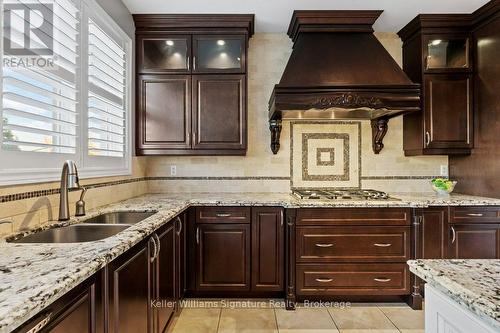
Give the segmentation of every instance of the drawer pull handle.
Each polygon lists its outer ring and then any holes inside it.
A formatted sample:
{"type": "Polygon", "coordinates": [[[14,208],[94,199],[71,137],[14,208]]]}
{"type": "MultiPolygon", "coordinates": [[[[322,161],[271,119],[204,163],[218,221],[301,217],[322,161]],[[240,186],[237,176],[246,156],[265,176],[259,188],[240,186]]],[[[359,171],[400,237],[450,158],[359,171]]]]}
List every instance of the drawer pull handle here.
{"type": "Polygon", "coordinates": [[[331,243],[326,244],[322,243],[316,243],[315,246],[317,247],[324,248],[328,248],[333,246],[335,244],[331,243]]]}
{"type": "Polygon", "coordinates": [[[481,213],[469,213],[466,215],[473,217],[481,217],[484,215],[481,213]]]}
{"type": "Polygon", "coordinates": [[[45,317],[32,328],[28,331],[25,333],[36,333],[41,331],[51,320],[52,312],[45,316],[45,317]]]}
{"type": "Polygon", "coordinates": [[[392,280],[389,278],[374,278],[374,281],[379,282],[385,282],[383,283],[387,282],[389,282],[392,280]]]}
{"type": "Polygon", "coordinates": [[[220,218],[225,217],[229,217],[232,215],[229,213],[216,213],[216,215],[215,213],[216,217],[222,217],[220,218]]]}
{"type": "Polygon", "coordinates": [[[331,278],[326,278],[328,279],[320,278],[316,278],[315,280],[318,282],[325,283],[331,282],[334,280],[331,278]]]}
{"type": "Polygon", "coordinates": [[[393,244],[389,243],[374,243],[373,245],[377,247],[389,247],[393,244]]]}

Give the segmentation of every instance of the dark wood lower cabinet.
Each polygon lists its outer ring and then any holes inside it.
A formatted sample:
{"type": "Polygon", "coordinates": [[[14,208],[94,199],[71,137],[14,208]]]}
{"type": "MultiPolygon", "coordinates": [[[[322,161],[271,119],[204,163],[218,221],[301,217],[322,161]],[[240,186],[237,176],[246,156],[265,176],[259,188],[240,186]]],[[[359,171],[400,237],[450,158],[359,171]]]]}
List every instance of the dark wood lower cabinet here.
{"type": "Polygon", "coordinates": [[[197,254],[196,262],[197,266],[196,275],[196,291],[250,291],[250,224],[218,224],[214,223],[212,224],[198,224],[196,227],[196,249],[197,254]]]}
{"type": "Polygon", "coordinates": [[[259,207],[252,210],[252,291],[283,291],[284,287],[284,227],[283,208],[271,207],[259,207]]]}
{"type": "Polygon", "coordinates": [[[69,332],[88,333],[92,333],[96,332],[96,292],[100,285],[100,273],[97,273],[63,296],[29,321],[13,332],[19,333],[35,332],[50,333],[65,333],[69,332]],[[35,327],[39,327],[38,331],[35,327]]]}
{"type": "Polygon", "coordinates": [[[151,237],[148,242],[143,242],[132,249],[109,264],[107,272],[108,276],[108,323],[109,333],[131,333],[142,332],[149,333],[153,332],[153,310],[150,304],[152,298],[153,268],[151,261],[154,244],[151,237]]]}
{"type": "Polygon", "coordinates": [[[497,225],[451,225],[450,227],[451,237],[449,245],[449,258],[466,259],[500,259],[500,225],[497,225]]]}
{"type": "Polygon", "coordinates": [[[155,271],[153,285],[155,289],[154,294],[154,299],[156,302],[154,321],[154,332],[162,333],[172,317],[176,308],[176,246],[176,223],[171,222],[166,227],[162,227],[157,233],[159,243],[157,259],[154,261],[155,271]]]}

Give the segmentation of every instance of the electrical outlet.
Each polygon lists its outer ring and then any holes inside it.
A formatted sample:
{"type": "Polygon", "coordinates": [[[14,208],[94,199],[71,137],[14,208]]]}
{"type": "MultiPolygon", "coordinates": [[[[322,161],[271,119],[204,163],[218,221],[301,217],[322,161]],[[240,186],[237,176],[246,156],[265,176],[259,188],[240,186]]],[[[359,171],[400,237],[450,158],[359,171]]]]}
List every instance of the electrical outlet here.
{"type": "Polygon", "coordinates": [[[170,176],[176,176],[177,172],[176,167],[176,165],[171,165],[170,168],[170,176]]]}
{"type": "Polygon", "coordinates": [[[441,165],[440,168],[440,175],[443,176],[448,176],[448,165],[441,165]]]}

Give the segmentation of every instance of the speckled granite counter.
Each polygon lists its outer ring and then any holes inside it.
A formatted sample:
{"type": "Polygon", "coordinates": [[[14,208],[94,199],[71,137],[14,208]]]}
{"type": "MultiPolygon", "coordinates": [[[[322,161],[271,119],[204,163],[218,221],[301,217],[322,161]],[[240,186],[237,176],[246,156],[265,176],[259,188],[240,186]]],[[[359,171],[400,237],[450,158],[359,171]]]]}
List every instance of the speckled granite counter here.
{"type": "Polygon", "coordinates": [[[85,219],[105,212],[129,210],[144,211],[157,211],[158,213],[112,237],[94,242],[67,244],[16,244],[0,241],[0,333],[9,332],[29,319],[60,297],[157,229],[166,222],[190,206],[202,205],[243,206],[259,205],[264,206],[281,206],[289,208],[306,207],[413,207],[471,205],[500,205],[500,200],[494,199],[455,195],[443,198],[432,194],[392,194],[400,200],[374,201],[343,201],[301,200],[289,194],[255,193],[224,194],[204,193],[195,194],[161,195],[147,195],[101,208],[88,213],[85,217],[62,223],[47,224],[44,229],[60,225],[79,223],[85,219]]]}
{"type": "Polygon", "coordinates": [[[444,293],[482,318],[500,331],[500,260],[468,260],[457,259],[453,260],[412,260],[408,262],[411,271],[431,285],[444,293]]]}

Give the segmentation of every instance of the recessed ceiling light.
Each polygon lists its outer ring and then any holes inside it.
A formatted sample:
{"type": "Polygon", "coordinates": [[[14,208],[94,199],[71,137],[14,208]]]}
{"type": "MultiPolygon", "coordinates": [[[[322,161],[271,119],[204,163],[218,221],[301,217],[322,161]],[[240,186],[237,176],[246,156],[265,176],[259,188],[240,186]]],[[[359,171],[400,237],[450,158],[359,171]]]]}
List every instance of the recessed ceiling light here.
{"type": "Polygon", "coordinates": [[[173,46],[174,45],[174,41],[170,40],[167,40],[166,43],[168,46],[173,46]]]}
{"type": "Polygon", "coordinates": [[[225,52],[221,52],[220,55],[222,57],[227,57],[227,53],[225,52]]]}
{"type": "Polygon", "coordinates": [[[443,40],[438,40],[440,39],[436,40],[433,40],[431,43],[431,45],[435,46],[440,44],[442,41],[443,40]]]}
{"type": "Polygon", "coordinates": [[[221,46],[225,45],[225,41],[223,40],[219,40],[218,39],[217,44],[221,46]]]}

